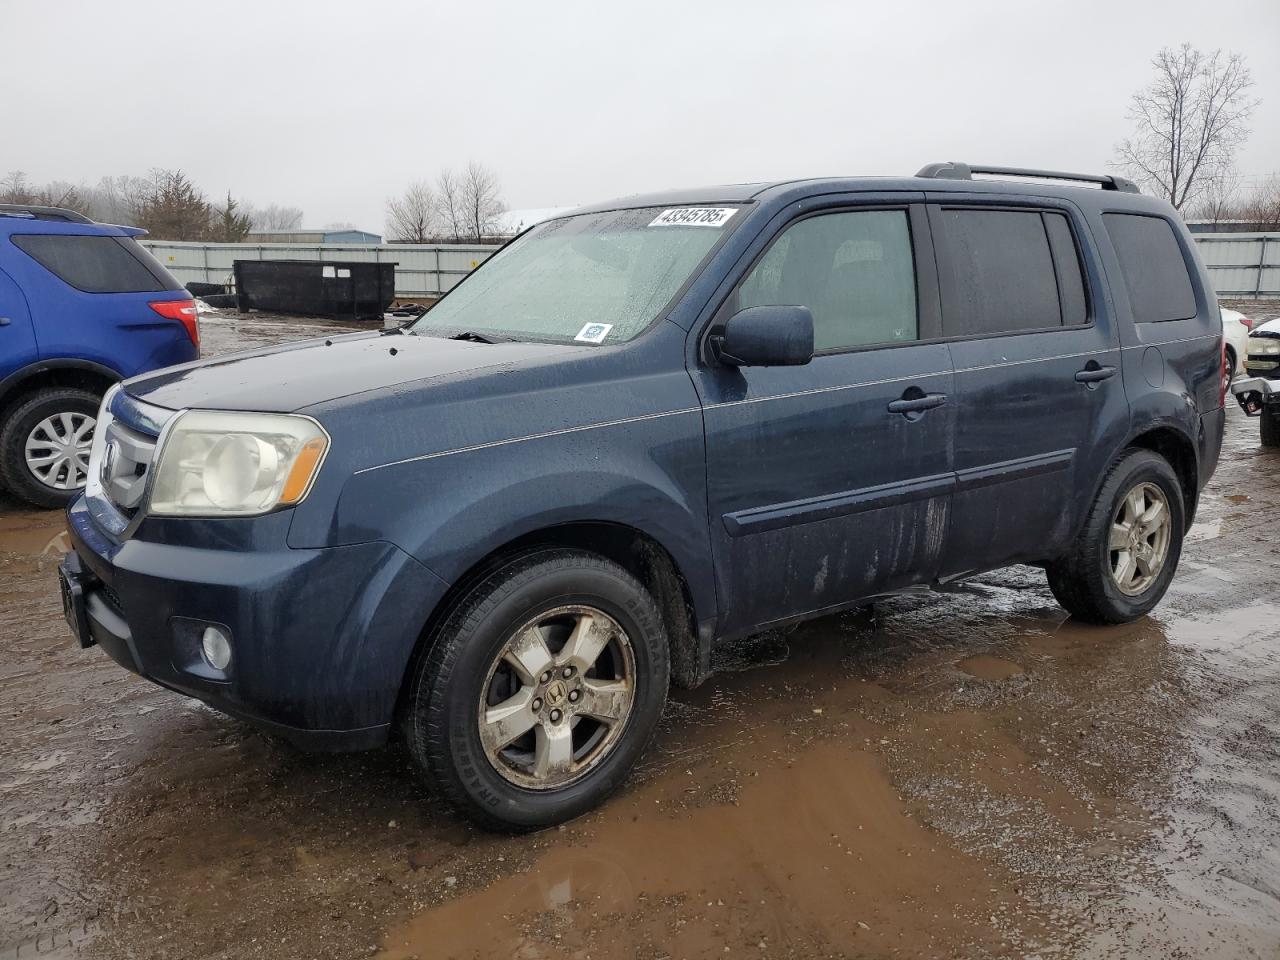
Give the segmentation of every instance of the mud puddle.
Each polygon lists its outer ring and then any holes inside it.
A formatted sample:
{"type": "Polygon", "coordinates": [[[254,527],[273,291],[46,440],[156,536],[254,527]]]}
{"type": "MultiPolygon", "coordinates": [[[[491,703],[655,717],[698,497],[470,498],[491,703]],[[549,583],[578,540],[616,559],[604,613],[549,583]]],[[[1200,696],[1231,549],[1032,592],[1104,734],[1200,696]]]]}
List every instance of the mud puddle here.
{"type": "Polygon", "coordinates": [[[57,511],[0,513],[0,557],[6,554],[49,557],[59,559],[70,549],[70,540],[62,514],[57,511]]]}
{"type": "Polygon", "coordinates": [[[603,960],[640,957],[807,956],[933,954],[940,950],[1011,955],[1022,941],[1027,908],[1006,877],[994,875],[980,862],[961,855],[912,817],[873,753],[853,747],[843,737],[824,740],[796,753],[785,737],[773,734],[720,760],[635,791],[589,822],[561,832],[531,867],[429,912],[388,937],[387,960],[421,957],[542,957],[589,956],[603,960]],[[712,789],[726,766],[743,764],[734,799],[667,812],[685,802],[684,793],[712,789]]]}

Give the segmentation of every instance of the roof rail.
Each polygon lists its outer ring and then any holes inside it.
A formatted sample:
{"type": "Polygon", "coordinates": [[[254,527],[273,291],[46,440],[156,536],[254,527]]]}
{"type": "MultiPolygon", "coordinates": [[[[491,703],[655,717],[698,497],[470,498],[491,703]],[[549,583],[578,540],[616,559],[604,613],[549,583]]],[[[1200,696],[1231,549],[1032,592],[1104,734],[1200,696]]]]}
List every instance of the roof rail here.
{"type": "Polygon", "coordinates": [[[91,219],[75,211],[59,207],[23,204],[0,203],[0,216],[9,216],[30,219],[49,220],[78,223],[95,223],[91,219]]]}
{"type": "Polygon", "coordinates": [[[937,179],[974,180],[973,174],[1084,182],[1098,184],[1102,189],[1130,193],[1141,193],[1136,184],[1126,178],[1109,175],[1096,175],[1024,168],[973,165],[957,162],[929,163],[917,173],[916,177],[937,179]]]}

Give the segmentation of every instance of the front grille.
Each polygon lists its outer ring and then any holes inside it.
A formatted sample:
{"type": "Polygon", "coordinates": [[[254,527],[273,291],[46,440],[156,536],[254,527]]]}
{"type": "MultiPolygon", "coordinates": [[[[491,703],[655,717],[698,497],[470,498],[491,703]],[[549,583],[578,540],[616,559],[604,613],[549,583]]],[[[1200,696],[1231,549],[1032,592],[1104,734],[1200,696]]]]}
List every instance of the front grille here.
{"type": "Polygon", "coordinates": [[[121,599],[114,589],[102,582],[99,586],[99,591],[108,604],[116,614],[123,617],[123,609],[121,599]]]}
{"type": "Polygon", "coordinates": [[[160,432],[173,411],[140,402],[116,388],[108,397],[99,413],[86,490],[86,501],[91,513],[101,526],[114,536],[122,535],[142,507],[160,432]]]}
{"type": "Polygon", "coordinates": [[[106,497],[126,515],[132,517],[140,506],[146,487],[147,476],[156,450],[156,439],[137,432],[124,425],[121,421],[113,419],[106,428],[106,440],[100,471],[100,480],[106,497]]]}

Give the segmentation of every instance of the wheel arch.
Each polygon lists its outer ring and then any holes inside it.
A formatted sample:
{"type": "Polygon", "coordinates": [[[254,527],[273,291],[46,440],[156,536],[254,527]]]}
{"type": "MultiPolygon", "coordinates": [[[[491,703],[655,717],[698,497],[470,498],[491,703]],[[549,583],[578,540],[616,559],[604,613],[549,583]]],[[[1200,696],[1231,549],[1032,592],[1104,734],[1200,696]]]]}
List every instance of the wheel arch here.
{"type": "Polygon", "coordinates": [[[1199,462],[1195,442],[1180,428],[1163,424],[1153,426],[1138,433],[1129,440],[1118,454],[1129,448],[1145,449],[1157,454],[1167,461],[1176,473],[1182,486],[1187,529],[1194,522],[1199,496],[1199,462]]]}
{"type": "Polygon", "coordinates": [[[517,557],[546,548],[576,549],[600,555],[614,562],[636,577],[651,592],[661,611],[669,639],[673,682],[688,690],[700,684],[709,674],[710,632],[698,630],[698,613],[689,580],[670,550],[650,534],[634,526],[612,521],[580,520],[541,527],[512,538],[473,563],[448,589],[422,628],[401,683],[397,712],[401,712],[406,703],[407,692],[420,662],[433,646],[440,628],[456,605],[463,600],[478,582],[517,557]]]}
{"type": "Polygon", "coordinates": [[[93,361],[68,358],[56,360],[39,361],[17,370],[0,381],[0,419],[22,398],[37,390],[49,387],[71,387],[89,390],[101,395],[112,385],[122,379],[121,375],[111,368],[93,361]]]}

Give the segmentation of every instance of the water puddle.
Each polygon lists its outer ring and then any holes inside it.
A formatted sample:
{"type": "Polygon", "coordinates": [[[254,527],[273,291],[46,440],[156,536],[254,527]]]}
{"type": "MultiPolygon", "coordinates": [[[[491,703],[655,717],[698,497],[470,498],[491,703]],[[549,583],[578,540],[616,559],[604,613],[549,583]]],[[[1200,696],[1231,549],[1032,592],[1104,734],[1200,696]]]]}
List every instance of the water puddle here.
{"type": "Polygon", "coordinates": [[[979,654],[964,659],[958,662],[957,666],[961,671],[977,678],[992,681],[1003,681],[1022,675],[1026,672],[1020,665],[995,656],[979,654]]]}
{"type": "Polygon", "coordinates": [[[11,553],[26,556],[60,557],[72,548],[62,512],[57,511],[13,513],[0,515],[0,553],[11,553]]]}
{"type": "Polygon", "coordinates": [[[462,895],[419,916],[388,936],[381,958],[547,958],[722,957],[727,954],[823,956],[838,954],[931,954],[942,946],[1011,954],[1022,936],[1013,920],[1025,907],[1009,882],[979,862],[956,851],[912,816],[873,754],[839,741],[823,741],[788,760],[785,737],[756,744],[757,762],[733,801],[665,813],[681,783],[658,782],[613,804],[580,829],[550,832],[546,851],[527,870],[462,895]]]}

